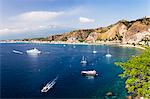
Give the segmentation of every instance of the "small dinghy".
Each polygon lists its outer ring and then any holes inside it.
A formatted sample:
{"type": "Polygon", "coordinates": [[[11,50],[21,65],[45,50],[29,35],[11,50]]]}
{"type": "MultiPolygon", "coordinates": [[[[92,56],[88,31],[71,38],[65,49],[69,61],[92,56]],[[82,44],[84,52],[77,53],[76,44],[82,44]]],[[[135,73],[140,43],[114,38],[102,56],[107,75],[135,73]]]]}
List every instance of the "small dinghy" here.
{"type": "Polygon", "coordinates": [[[97,76],[98,75],[95,70],[90,70],[88,71],[81,71],[81,75],[86,76],[97,76]]]}
{"type": "Polygon", "coordinates": [[[23,52],[15,50],[13,50],[13,53],[19,54],[23,54],[23,52]]]}

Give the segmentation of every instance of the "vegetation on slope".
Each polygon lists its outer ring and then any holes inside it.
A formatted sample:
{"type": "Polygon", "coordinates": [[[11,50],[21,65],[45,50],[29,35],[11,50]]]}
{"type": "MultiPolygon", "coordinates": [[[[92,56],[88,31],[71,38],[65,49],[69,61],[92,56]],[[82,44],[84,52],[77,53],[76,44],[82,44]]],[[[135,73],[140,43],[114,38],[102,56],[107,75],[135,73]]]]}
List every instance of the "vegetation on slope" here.
{"type": "Polygon", "coordinates": [[[133,94],[135,96],[141,96],[150,98],[150,48],[147,48],[141,55],[134,57],[133,57],[129,60],[126,62],[116,62],[115,64],[121,67],[124,71],[123,73],[118,76],[121,76],[123,78],[127,78],[125,84],[126,82],[126,87],[129,93],[133,94]]]}

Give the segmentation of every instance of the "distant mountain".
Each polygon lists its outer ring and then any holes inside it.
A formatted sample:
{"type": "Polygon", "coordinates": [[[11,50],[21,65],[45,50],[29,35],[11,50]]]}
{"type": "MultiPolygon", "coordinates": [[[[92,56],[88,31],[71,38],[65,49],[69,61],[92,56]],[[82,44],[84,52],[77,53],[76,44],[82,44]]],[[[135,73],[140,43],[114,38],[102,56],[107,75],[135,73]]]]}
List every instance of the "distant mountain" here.
{"type": "MultiPolygon", "coordinates": [[[[86,29],[76,30],[69,32],[57,35],[53,35],[49,36],[46,38],[40,38],[42,39],[36,38],[39,40],[57,41],[75,42],[89,42],[104,41],[108,41],[124,43],[134,43],[136,44],[140,42],[140,41],[149,40],[150,42],[150,17],[146,17],[132,21],[130,21],[122,20],[114,24],[110,25],[106,27],[102,27],[93,29],[86,29]]],[[[34,39],[29,39],[32,40],[34,39]]],[[[34,40],[36,40],[35,38],[34,40]]]]}

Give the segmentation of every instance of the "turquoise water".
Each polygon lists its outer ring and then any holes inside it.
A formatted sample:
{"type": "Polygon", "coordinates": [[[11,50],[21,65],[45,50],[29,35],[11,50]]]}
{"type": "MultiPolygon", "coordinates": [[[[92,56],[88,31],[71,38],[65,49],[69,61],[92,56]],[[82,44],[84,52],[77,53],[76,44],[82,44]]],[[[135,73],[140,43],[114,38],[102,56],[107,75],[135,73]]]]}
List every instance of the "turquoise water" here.
{"type": "Polygon", "coordinates": [[[91,98],[110,99],[114,98],[119,99],[124,99],[127,94],[125,87],[124,79],[119,78],[118,75],[122,72],[121,68],[114,65],[114,62],[119,61],[125,61],[132,55],[136,55],[140,53],[140,51],[136,49],[132,48],[124,48],[113,46],[108,46],[100,45],[102,46],[82,45],[68,45],[64,46],[60,44],[61,45],[49,44],[10,44],[0,44],[1,49],[0,53],[1,59],[1,98],[34,98],[38,97],[42,98],[46,97],[47,98],[91,98]],[[41,93],[41,90],[48,82],[53,80],[57,75],[59,75],[58,79],[55,85],[46,93],[41,93]],[[79,75],[82,70],[93,70],[97,70],[98,76],[94,78],[90,78],[79,75]],[[37,56],[32,56],[25,53],[27,49],[31,49],[33,48],[37,48],[43,52],[37,56]],[[85,56],[88,62],[85,66],[80,63],[82,56],[85,56]],[[13,49],[25,52],[21,56],[21,54],[12,53],[13,49]],[[111,58],[106,58],[107,49],[109,49],[112,56],[111,58]],[[107,97],[105,94],[112,91],[113,95],[112,97],[107,97]],[[99,52],[97,54],[93,54],[92,52],[94,48],[99,52]]]}

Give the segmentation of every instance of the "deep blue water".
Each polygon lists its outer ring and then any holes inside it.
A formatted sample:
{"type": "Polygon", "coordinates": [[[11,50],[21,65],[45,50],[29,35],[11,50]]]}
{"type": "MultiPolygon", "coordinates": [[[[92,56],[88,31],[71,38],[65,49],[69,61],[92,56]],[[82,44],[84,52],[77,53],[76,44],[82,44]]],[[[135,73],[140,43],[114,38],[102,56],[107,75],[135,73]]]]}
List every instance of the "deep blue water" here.
{"type": "Polygon", "coordinates": [[[95,49],[99,52],[96,54],[92,54],[94,46],[84,45],[76,45],[75,44],[76,48],[72,47],[75,45],[67,45],[64,48],[63,45],[47,44],[16,44],[0,44],[0,54],[1,60],[0,58],[1,66],[0,64],[1,74],[1,98],[33,98],[39,97],[44,98],[42,97],[53,98],[99,98],[101,99],[106,98],[110,99],[104,95],[108,92],[113,92],[113,95],[117,97],[117,99],[124,99],[127,94],[125,88],[124,80],[118,77],[118,74],[122,72],[121,68],[114,65],[114,62],[119,61],[124,61],[128,59],[131,55],[135,55],[140,53],[140,51],[136,49],[132,48],[124,48],[112,46],[105,46],[103,45],[99,46],[95,46],[95,49]],[[81,70],[91,70],[95,68],[99,75],[93,79],[88,78],[80,75],[81,70]],[[42,89],[44,85],[53,80],[57,75],[59,75],[58,79],[56,83],[53,88],[46,93],[41,93],[41,89],[42,89]],[[28,49],[34,48],[35,47],[43,52],[37,56],[30,56],[24,52],[28,49]],[[79,63],[83,55],[88,59],[88,64],[84,66],[79,63]],[[109,47],[111,55],[112,53],[112,58],[106,58],[105,55],[109,47]],[[13,53],[12,50],[14,49],[19,50],[25,53],[23,54],[23,55],[13,53]]]}

